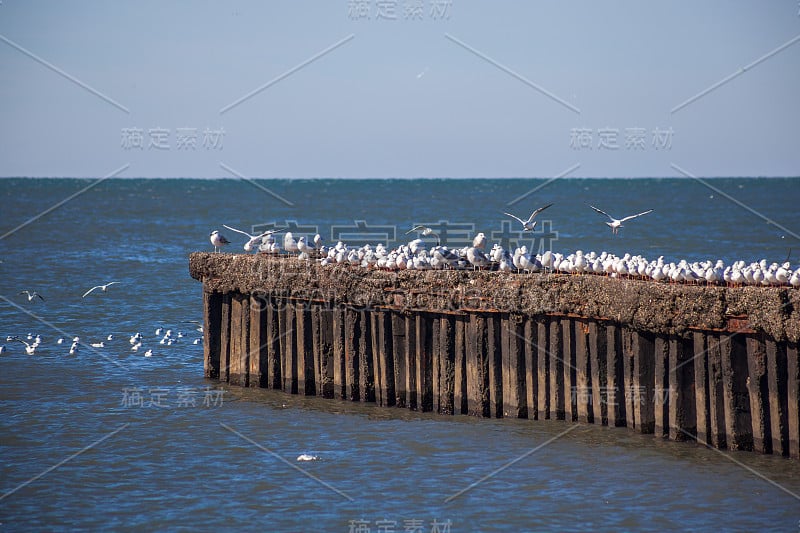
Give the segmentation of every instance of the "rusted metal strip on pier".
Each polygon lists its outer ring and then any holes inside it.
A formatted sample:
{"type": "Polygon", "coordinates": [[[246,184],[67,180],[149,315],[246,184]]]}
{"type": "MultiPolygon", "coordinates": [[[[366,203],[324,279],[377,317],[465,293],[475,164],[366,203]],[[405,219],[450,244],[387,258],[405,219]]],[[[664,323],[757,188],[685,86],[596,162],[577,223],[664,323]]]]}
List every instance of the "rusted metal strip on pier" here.
{"type": "Polygon", "coordinates": [[[752,314],[725,314],[720,327],[687,327],[681,332],[641,329],[598,312],[597,318],[567,310],[532,313],[503,310],[493,307],[419,308],[381,304],[369,306],[343,299],[307,298],[282,291],[219,292],[207,287],[203,294],[204,324],[204,370],[206,377],[241,386],[280,389],[292,393],[441,413],[536,420],[557,419],[629,428],[658,438],[705,442],[716,448],[750,450],[800,459],[800,365],[796,340],[775,338],[753,326],[752,314]]]}

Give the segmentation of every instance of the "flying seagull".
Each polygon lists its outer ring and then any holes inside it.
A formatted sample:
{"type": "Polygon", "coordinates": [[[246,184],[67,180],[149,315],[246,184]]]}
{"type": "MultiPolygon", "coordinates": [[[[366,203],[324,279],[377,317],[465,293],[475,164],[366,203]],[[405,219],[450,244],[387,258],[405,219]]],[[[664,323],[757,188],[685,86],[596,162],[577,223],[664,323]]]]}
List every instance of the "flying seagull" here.
{"type": "Polygon", "coordinates": [[[548,208],[554,204],[551,203],[532,212],[528,220],[524,220],[510,213],[504,212],[504,214],[513,218],[520,222],[523,226],[523,231],[533,231],[537,222],[533,220],[539,213],[548,208]]]}
{"type": "Polygon", "coordinates": [[[432,228],[422,225],[416,225],[410,230],[405,233],[406,235],[416,231],[420,232],[423,236],[434,235],[437,240],[437,246],[441,246],[440,236],[435,232],[434,232],[432,228]]]}
{"type": "Polygon", "coordinates": [[[223,224],[223,227],[235,232],[245,235],[249,240],[244,244],[243,249],[247,252],[252,251],[257,244],[261,244],[262,238],[282,230],[284,228],[274,229],[268,230],[258,235],[252,235],[244,231],[223,224]]]}
{"type": "Polygon", "coordinates": [[[218,230],[214,230],[209,235],[212,245],[214,245],[215,251],[217,253],[219,252],[219,248],[230,243],[224,236],[220,234],[218,230]]]}
{"type": "Polygon", "coordinates": [[[31,292],[27,290],[23,290],[18,294],[26,294],[29,302],[33,300],[36,297],[40,298],[44,302],[44,298],[39,294],[35,291],[31,292]]]}
{"type": "Polygon", "coordinates": [[[612,222],[605,222],[611,229],[613,234],[617,234],[619,229],[619,228],[623,227],[622,223],[626,221],[630,220],[649,213],[653,211],[653,209],[648,210],[637,214],[625,217],[621,219],[616,219],[607,213],[593,206],[589,205],[593,210],[608,217],[612,222]]]}
{"type": "Polygon", "coordinates": [[[108,287],[114,284],[121,283],[119,282],[113,281],[103,285],[94,286],[83,294],[81,298],[84,298],[89,294],[95,290],[100,288],[103,292],[107,292],[108,287]]]}

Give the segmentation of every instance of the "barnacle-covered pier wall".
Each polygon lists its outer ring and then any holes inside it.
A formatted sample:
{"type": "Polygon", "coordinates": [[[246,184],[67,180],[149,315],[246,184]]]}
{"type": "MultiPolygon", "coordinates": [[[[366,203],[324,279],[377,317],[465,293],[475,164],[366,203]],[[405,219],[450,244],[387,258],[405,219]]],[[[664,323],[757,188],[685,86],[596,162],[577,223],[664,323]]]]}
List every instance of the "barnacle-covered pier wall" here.
{"type": "Polygon", "coordinates": [[[742,449],[800,458],[800,291],[792,288],[697,286],[587,275],[535,274],[462,270],[387,271],[262,255],[195,253],[190,256],[190,275],[203,283],[205,334],[205,376],[235,385],[281,389],[289,393],[322,396],[446,414],[564,420],[618,426],[672,440],[695,440],[722,449],[742,449]]]}

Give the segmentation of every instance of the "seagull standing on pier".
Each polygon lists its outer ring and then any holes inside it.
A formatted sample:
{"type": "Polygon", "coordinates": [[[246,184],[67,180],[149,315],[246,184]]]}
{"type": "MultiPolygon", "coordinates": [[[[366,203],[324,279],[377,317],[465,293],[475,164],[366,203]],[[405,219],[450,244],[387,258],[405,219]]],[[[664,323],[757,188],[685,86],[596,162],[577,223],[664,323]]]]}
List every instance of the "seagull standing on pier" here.
{"type": "Polygon", "coordinates": [[[523,227],[523,231],[533,231],[537,223],[534,219],[539,213],[552,206],[554,204],[552,203],[540,208],[539,208],[532,212],[530,216],[527,220],[523,220],[515,215],[505,212],[504,214],[513,218],[521,223],[523,227]]]}
{"type": "Polygon", "coordinates": [[[219,248],[230,243],[224,236],[220,234],[218,230],[215,230],[210,233],[209,237],[211,242],[215,249],[215,253],[219,253],[219,248]]]}
{"type": "Polygon", "coordinates": [[[285,232],[284,239],[284,249],[288,252],[298,252],[297,242],[294,238],[292,232],[285,232]]]}
{"type": "Polygon", "coordinates": [[[113,281],[103,285],[98,285],[93,287],[87,291],[82,295],[82,298],[84,298],[89,294],[95,290],[100,288],[102,292],[107,292],[108,287],[114,284],[117,284],[121,282],[113,281]]]}
{"type": "Polygon", "coordinates": [[[613,234],[618,234],[619,228],[623,227],[622,223],[629,220],[645,215],[653,211],[653,209],[648,210],[637,214],[625,217],[621,219],[616,219],[607,213],[593,206],[589,205],[593,210],[608,217],[612,222],[605,222],[611,229],[613,234]]]}
{"type": "Polygon", "coordinates": [[[44,299],[40,294],[35,291],[32,291],[24,290],[19,292],[19,294],[26,294],[29,302],[33,300],[33,299],[37,297],[44,301],[44,299]]]}

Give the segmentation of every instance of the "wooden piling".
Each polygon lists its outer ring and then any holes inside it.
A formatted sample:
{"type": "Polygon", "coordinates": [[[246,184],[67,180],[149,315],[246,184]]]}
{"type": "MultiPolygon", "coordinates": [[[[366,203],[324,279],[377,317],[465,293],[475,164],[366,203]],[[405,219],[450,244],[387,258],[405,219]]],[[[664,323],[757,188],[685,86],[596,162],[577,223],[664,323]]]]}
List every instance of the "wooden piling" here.
{"type": "Polygon", "coordinates": [[[204,319],[203,323],[204,337],[204,376],[207,378],[216,379],[220,379],[220,335],[222,328],[221,324],[222,318],[222,295],[218,293],[205,291],[203,293],[203,309],[204,319]]]}
{"type": "Polygon", "coordinates": [[[502,322],[501,337],[501,366],[502,400],[503,416],[515,418],[528,418],[526,375],[525,342],[524,334],[525,328],[523,316],[518,315],[505,315],[502,322]]]}
{"type": "Polygon", "coordinates": [[[655,356],[654,337],[648,333],[636,332],[633,336],[633,347],[634,351],[633,364],[633,392],[632,396],[636,397],[634,404],[636,424],[636,428],[639,432],[647,434],[654,432],[655,420],[653,393],[655,386],[655,356]]]}
{"type": "Polygon", "coordinates": [[[591,378],[590,357],[589,326],[587,321],[583,320],[574,320],[573,327],[575,346],[575,391],[574,395],[577,420],[586,423],[594,423],[593,394],[593,383],[591,378]]]}
{"type": "MultiPolygon", "coordinates": [[[[695,404],[696,420],[696,438],[699,443],[705,444],[710,442],[711,428],[711,424],[709,384],[709,373],[708,354],[709,350],[707,341],[706,334],[701,332],[694,332],[692,342],[692,362],[694,369],[695,404]]],[[[710,384],[714,385],[713,378],[710,384]]]]}
{"type": "Polygon", "coordinates": [[[296,350],[297,354],[297,373],[298,391],[307,396],[312,396],[316,395],[315,368],[313,346],[313,333],[311,313],[308,302],[296,301],[294,305],[295,309],[297,333],[296,338],[297,346],[296,350]]]}
{"type": "Polygon", "coordinates": [[[346,335],[346,324],[345,309],[337,306],[332,309],[333,345],[333,397],[339,399],[348,399],[347,374],[347,359],[348,357],[346,335]]]}
{"type": "Polygon", "coordinates": [[[565,407],[564,372],[563,329],[561,320],[555,319],[549,321],[549,354],[550,362],[549,366],[550,388],[550,419],[565,420],[565,407]]]}
{"type": "Polygon", "coordinates": [[[433,411],[433,336],[433,319],[426,313],[417,313],[416,318],[416,392],[417,396],[416,401],[417,409],[424,412],[433,411]]]}
{"type": "Polygon", "coordinates": [[[249,363],[248,359],[249,345],[249,329],[250,315],[249,304],[250,300],[248,296],[236,293],[232,295],[230,316],[231,328],[230,334],[231,342],[229,373],[229,382],[233,385],[247,387],[248,383],[248,377],[249,363]]]}
{"type": "Polygon", "coordinates": [[[490,417],[488,356],[487,341],[486,317],[477,313],[471,313],[467,327],[467,350],[466,357],[467,379],[468,410],[470,415],[490,417]]]}
{"type": "Polygon", "coordinates": [[[395,404],[397,407],[404,408],[408,407],[407,382],[407,350],[405,320],[401,314],[396,312],[391,312],[392,334],[392,351],[394,375],[395,404]]]}
{"type": "Polygon", "coordinates": [[[608,426],[608,404],[607,399],[608,395],[607,368],[607,332],[603,323],[591,320],[588,324],[589,331],[588,340],[590,374],[592,394],[592,422],[608,426]]]}
{"type": "Polygon", "coordinates": [[[248,352],[249,366],[249,376],[248,383],[250,387],[261,388],[267,387],[269,374],[267,356],[267,304],[265,297],[259,294],[255,294],[250,297],[249,316],[249,348],[248,352]]]}
{"type": "Polygon", "coordinates": [[[608,425],[614,427],[625,426],[627,421],[627,410],[625,388],[625,369],[629,366],[624,363],[625,357],[622,339],[622,330],[618,325],[611,323],[606,326],[606,383],[605,400],[607,407],[608,425]]]}
{"type": "Polygon", "coordinates": [[[771,453],[786,456],[790,456],[788,415],[789,397],[788,390],[790,386],[788,374],[786,343],[779,343],[771,339],[765,339],[768,401],[770,425],[771,453]]]}
{"type": "Polygon", "coordinates": [[[568,421],[577,421],[577,383],[576,358],[575,324],[573,318],[563,318],[561,321],[562,325],[563,341],[562,345],[563,363],[563,370],[564,374],[563,379],[564,403],[564,419],[568,421]]]}
{"type": "Polygon", "coordinates": [[[550,343],[549,337],[550,329],[546,318],[541,317],[536,320],[536,329],[537,333],[536,340],[537,376],[536,378],[538,387],[537,394],[537,418],[540,420],[551,419],[550,363],[550,358],[548,350],[550,343]]]}
{"type": "Polygon", "coordinates": [[[361,401],[368,402],[375,402],[375,376],[372,356],[373,352],[370,312],[366,308],[359,311],[360,317],[360,325],[362,329],[359,342],[359,388],[361,392],[361,401]]]}
{"type": "Polygon", "coordinates": [[[280,353],[279,327],[275,301],[272,297],[266,296],[266,325],[265,329],[266,333],[267,383],[267,387],[274,389],[281,389],[282,385],[282,381],[280,353]]]}
{"type": "Polygon", "coordinates": [[[375,332],[374,337],[378,347],[373,347],[374,358],[375,388],[376,402],[384,406],[394,406],[396,402],[394,370],[392,320],[389,312],[385,311],[374,312],[375,318],[375,332]]]}
{"type": "Polygon", "coordinates": [[[316,306],[313,317],[316,317],[314,329],[318,331],[316,338],[318,339],[315,361],[317,380],[317,394],[325,398],[336,398],[335,383],[335,368],[334,345],[336,341],[334,325],[334,310],[327,307],[316,306]]]}
{"type": "Polygon", "coordinates": [[[637,405],[640,401],[641,391],[637,389],[634,383],[634,361],[637,349],[633,342],[637,334],[629,328],[623,327],[621,332],[623,367],[623,381],[622,394],[624,398],[625,410],[625,425],[632,429],[637,428],[638,422],[636,417],[638,413],[637,405]]]}
{"type": "Polygon", "coordinates": [[[524,394],[525,400],[525,418],[533,420],[538,419],[538,358],[536,344],[537,326],[533,319],[529,317],[523,317],[522,338],[520,341],[522,352],[521,356],[524,364],[523,370],[524,374],[525,388],[524,394]]]}
{"type": "Polygon", "coordinates": [[[404,342],[406,358],[406,390],[408,407],[413,410],[418,410],[417,375],[417,319],[414,314],[409,313],[405,315],[405,338],[404,342]]]}
{"type": "Polygon", "coordinates": [[[697,421],[695,391],[695,367],[693,359],[693,352],[694,340],[672,336],[669,340],[669,358],[668,365],[669,371],[667,392],[669,400],[668,407],[669,439],[679,441],[691,439],[697,434],[697,421]]]}
{"type": "Polygon", "coordinates": [[[283,299],[280,303],[281,308],[279,322],[281,355],[283,383],[283,389],[285,393],[298,394],[298,368],[297,345],[296,339],[297,331],[297,316],[294,307],[290,301],[283,299]]]}
{"type": "Polygon", "coordinates": [[[438,396],[439,400],[438,411],[441,414],[454,414],[461,409],[459,405],[458,409],[455,404],[455,387],[456,321],[455,317],[451,315],[444,315],[440,319],[439,364],[439,392],[438,396]]]}
{"type": "MultiPolygon", "coordinates": [[[[708,350],[708,382],[710,439],[708,443],[717,448],[723,449],[727,447],[727,439],[724,396],[723,391],[723,381],[722,350],[723,340],[718,334],[711,334],[707,336],[708,350]]],[[[729,342],[728,338],[723,342],[729,342]]]]}
{"type": "Polygon", "coordinates": [[[670,422],[669,423],[670,397],[670,369],[669,365],[670,355],[670,344],[672,340],[662,335],[657,335],[654,340],[654,384],[652,396],[653,400],[654,422],[654,436],[661,438],[669,436],[670,422]]]}
{"type": "Polygon", "coordinates": [[[454,337],[454,412],[461,414],[469,414],[468,402],[467,381],[466,355],[467,349],[467,338],[466,329],[467,319],[462,315],[455,317],[454,326],[455,330],[454,337]]]}
{"type": "Polygon", "coordinates": [[[229,379],[231,344],[231,338],[230,333],[231,323],[230,319],[231,315],[231,294],[224,294],[222,297],[220,316],[220,331],[219,335],[220,341],[220,349],[219,380],[226,383],[229,379]]]}
{"type": "Polygon", "coordinates": [[[747,361],[747,371],[746,386],[750,402],[751,427],[753,446],[754,450],[763,453],[771,453],[772,443],[770,425],[768,400],[766,352],[763,340],[756,336],[750,335],[746,337],[747,361]]]}
{"type": "Polygon", "coordinates": [[[787,423],[789,435],[789,454],[791,458],[800,459],[800,359],[798,359],[800,352],[796,343],[788,343],[786,347],[787,373],[787,382],[788,386],[787,397],[787,423]]]}
{"type": "Polygon", "coordinates": [[[497,314],[488,315],[486,322],[487,328],[487,343],[489,380],[490,416],[497,418],[503,418],[503,393],[501,331],[502,318],[497,314]]]}
{"type": "Polygon", "coordinates": [[[753,450],[753,437],[747,381],[748,375],[747,354],[744,337],[735,333],[727,336],[727,342],[720,344],[720,348],[722,369],[724,414],[727,448],[734,450],[753,450]]]}
{"type": "Polygon", "coordinates": [[[361,401],[360,356],[361,358],[360,349],[362,331],[361,326],[361,316],[359,312],[352,309],[348,308],[344,310],[345,320],[345,379],[346,389],[345,398],[352,401],[361,401]]]}

